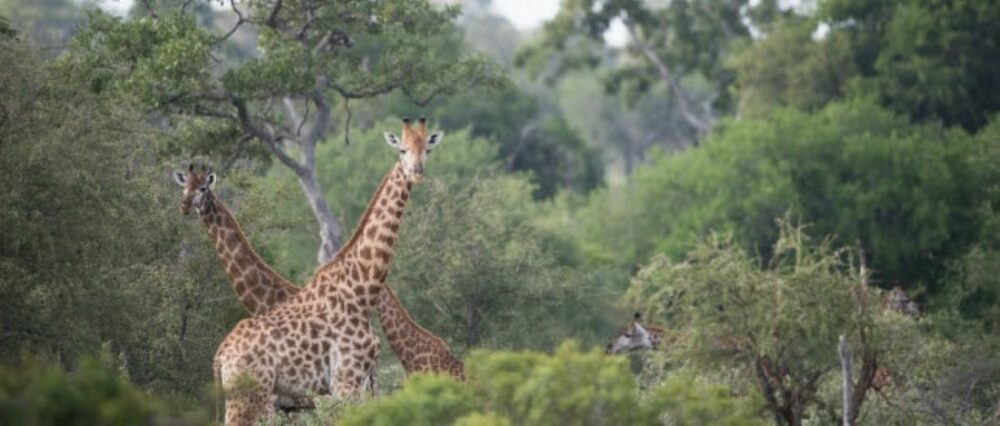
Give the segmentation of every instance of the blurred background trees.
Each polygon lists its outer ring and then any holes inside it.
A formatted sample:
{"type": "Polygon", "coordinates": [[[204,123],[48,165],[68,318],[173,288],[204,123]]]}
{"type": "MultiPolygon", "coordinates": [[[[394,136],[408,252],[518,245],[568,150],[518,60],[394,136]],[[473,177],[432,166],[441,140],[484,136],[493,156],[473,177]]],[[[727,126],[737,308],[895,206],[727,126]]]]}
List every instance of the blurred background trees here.
{"type": "MultiPolygon", "coordinates": [[[[489,0],[337,2],[318,6],[302,1],[138,1],[118,17],[85,1],[0,2],[0,333],[0,360],[13,367],[29,352],[40,366],[4,369],[1,399],[48,392],[23,386],[36,373],[72,389],[74,374],[119,375],[167,405],[150,404],[151,413],[201,412],[212,354],[224,334],[242,317],[200,223],[177,213],[178,193],[166,174],[190,162],[212,165],[221,176],[219,192],[265,260],[295,282],[303,283],[353,226],[395,154],[382,145],[382,131],[398,131],[400,116],[426,115],[446,136],[408,210],[389,283],[417,321],[446,340],[480,381],[463,388],[443,378],[418,377],[404,383],[387,347],[378,368],[382,388],[393,394],[362,406],[320,409],[302,421],[369,424],[403,419],[431,424],[519,424],[575,417],[581,423],[836,423],[840,418],[836,338],[844,334],[854,353],[858,424],[989,424],[1000,419],[1000,327],[1000,121],[997,104],[1000,6],[989,1],[713,1],[563,0],[557,14],[535,31],[514,27],[489,0]],[[637,310],[669,332],[665,349],[614,359],[592,352],[637,310]],[[884,309],[882,298],[897,286],[921,308],[918,318],[884,309]],[[101,353],[101,365],[79,359],[101,353]]],[[[108,398],[139,403],[115,383],[108,398]]]]}

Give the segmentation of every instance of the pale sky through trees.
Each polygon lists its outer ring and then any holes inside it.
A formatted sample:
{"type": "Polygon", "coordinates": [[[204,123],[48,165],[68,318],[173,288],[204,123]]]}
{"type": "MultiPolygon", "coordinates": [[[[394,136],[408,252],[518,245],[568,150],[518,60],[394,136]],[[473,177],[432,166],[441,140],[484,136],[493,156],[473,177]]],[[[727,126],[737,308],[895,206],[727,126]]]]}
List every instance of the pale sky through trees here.
{"type": "MultiPolygon", "coordinates": [[[[544,21],[549,19],[557,13],[560,0],[494,0],[492,7],[494,11],[510,20],[518,29],[527,30],[539,27],[544,21]]],[[[100,7],[116,13],[123,14],[131,7],[133,0],[105,0],[99,2],[100,7]]]]}
{"type": "MultiPolygon", "coordinates": [[[[493,0],[492,7],[494,12],[507,18],[517,28],[522,31],[530,31],[538,28],[547,20],[551,19],[558,12],[561,0],[493,0]]],[[[101,7],[114,13],[123,14],[131,7],[133,0],[101,0],[97,1],[101,7]]],[[[609,44],[619,46],[624,45],[627,35],[624,28],[616,21],[606,35],[609,44]]]]}

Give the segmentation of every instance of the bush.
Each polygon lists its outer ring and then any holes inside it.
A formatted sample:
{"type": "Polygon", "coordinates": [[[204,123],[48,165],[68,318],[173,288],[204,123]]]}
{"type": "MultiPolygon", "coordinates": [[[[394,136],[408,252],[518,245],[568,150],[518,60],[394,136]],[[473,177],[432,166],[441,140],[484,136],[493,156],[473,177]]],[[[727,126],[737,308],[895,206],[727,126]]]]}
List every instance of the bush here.
{"type": "Polygon", "coordinates": [[[878,281],[914,286],[919,283],[937,285],[947,262],[964,251],[974,241],[983,218],[979,209],[986,195],[980,188],[990,185],[988,177],[972,164],[972,148],[983,144],[957,131],[947,131],[934,126],[917,126],[867,102],[834,104],[814,114],[788,109],[778,110],[761,119],[749,119],[725,123],[697,148],[673,155],[661,155],[636,171],[630,186],[621,191],[600,191],[580,216],[587,250],[591,255],[631,269],[655,254],[664,254],[676,261],[713,231],[731,233],[742,249],[769,257],[780,232],[774,220],[788,211],[810,225],[813,235],[830,235],[839,246],[853,246],[860,239],[875,266],[878,281]]]}
{"type": "Polygon", "coordinates": [[[467,360],[468,385],[460,385],[448,377],[415,375],[407,380],[401,392],[347,412],[341,421],[349,425],[411,424],[416,425],[495,425],[528,424],[613,425],[626,424],[645,425],[660,424],[663,419],[678,425],[710,424],[749,425],[761,424],[742,401],[732,398],[724,386],[703,384],[691,379],[677,378],[654,390],[649,398],[641,398],[625,358],[604,355],[596,350],[583,353],[575,342],[565,342],[551,355],[534,352],[500,352],[476,351],[467,360]]]}
{"type": "Polygon", "coordinates": [[[26,359],[17,364],[0,367],[0,416],[5,424],[44,425],[142,425],[149,424],[159,409],[145,394],[137,390],[119,375],[95,359],[83,359],[74,371],[67,372],[57,366],[44,363],[37,360],[26,359]]]}

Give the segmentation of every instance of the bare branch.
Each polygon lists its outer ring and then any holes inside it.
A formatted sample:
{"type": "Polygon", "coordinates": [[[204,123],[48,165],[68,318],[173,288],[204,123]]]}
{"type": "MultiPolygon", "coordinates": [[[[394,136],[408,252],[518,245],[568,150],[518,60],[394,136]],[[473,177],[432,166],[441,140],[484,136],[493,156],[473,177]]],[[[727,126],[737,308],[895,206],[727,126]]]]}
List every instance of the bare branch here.
{"type": "Polygon", "coordinates": [[[853,400],[852,395],[852,381],[851,376],[852,364],[851,355],[844,335],[839,336],[838,354],[841,362],[842,378],[842,426],[853,426],[853,419],[851,415],[853,411],[852,404],[853,400]]]}
{"type": "Polygon", "coordinates": [[[232,98],[231,102],[237,110],[239,122],[242,128],[256,138],[262,141],[282,163],[291,169],[298,175],[302,176],[309,172],[303,166],[288,155],[279,145],[274,135],[267,132],[255,125],[251,117],[245,102],[241,99],[237,98],[232,98]]]}
{"type": "Polygon", "coordinates": [[[623,21],[631,37],[639,49],[656,70],[662,80],[668,83],[672,90],[677,96],[682,115],[688,123],[692,125],[700,134],[704,134],[711,128],[715,121],[709,105],[703,105],[701,114],[695,113],[693,102],[669,68],[656,53],[639,32],[634,22],[626,16],[623,21]]]}
{"type": "Polygon", "coordinates": [[[349,106],[349,99],[345,98],[344,101],[344,107],[346,114],[345,121],[344,138],[344,142],[346,146],[350,144],[349,136],[352,117],[352,112],[349,106]]]}
{"type": "Polygon", "coordinates": [[[278,29],[279,24],[278,21],[278,15],[283,5],[282,0],[277,0],[266,21],[265,20],[265,25],[274,29],[278,29]]]}
{"type": "Polygon", "coordinates": [[[390,92],[398,86],[390,83],[380,86],[351,90],[332,82],[328,82],[327,86],[340,94],[343,98],[358,99],[369,98],[390,92]]]}
{"type": "Polygon", "coordinates": [[[186,13],[186,11],[187,7],[195,0],[185,0],[182,5],[180,11],[181,15],[187,14],[186,13]]]}
{"type": "Polygon", "coordinates": [[[230,0],[231,8],[238,18],[234,26],[225,34],[219,38],[219,41],[224,41],[229,39],[238,29],[242,24],[246,22],[246,19],[242,13],[236,5],[236,0],[230,0]]]}

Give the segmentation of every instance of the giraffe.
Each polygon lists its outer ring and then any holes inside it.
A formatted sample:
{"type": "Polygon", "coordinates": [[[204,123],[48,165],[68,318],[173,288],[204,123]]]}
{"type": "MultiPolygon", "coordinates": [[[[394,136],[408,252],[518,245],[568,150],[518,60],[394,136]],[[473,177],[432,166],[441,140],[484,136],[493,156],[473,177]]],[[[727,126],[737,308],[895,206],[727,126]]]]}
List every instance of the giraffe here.
{"type": "Polygon", "coordinates": [[[665,331],[662,327],[640,324],[641,314],[636,312],[631,321],[616,334],[607,345],[605,352],[608,354],[617,354],[624,351],[643,348],[654,349],[658,348],[661,341],[663,341],[665,331]]]}
{"type": "MultiPolygon", "coordinates": [[[[244,236],[239,224],[222,202],[215,197],[213,187],[218,180],[215,173],[211,173],[203,167],[199,172],[192,164],[186,172],[176,171],[173,175],[175,181],[184,188],[180,211],[186,215],[193,206],[213,237],[218,256],[241,303],[250,315],[255,316],[267,311],[293,297],[300,289],[269,267],[257,254],[244,236]]],[[[464,380],[463,365],[451,353],[446,343],[437,336],[421,327],[411,318],[394,293],[387,287],[380,295],[377,309],[380,323],[392,348],[408,374],[415,372],[442,372],[450,374],[460,380],[464,380]]],[[[283,400],[279,405],[283,408],[306,408],[314,405],[307,397],[294,401],[283,400]]]]}
{"type": "Polygon", "coordinates": [[[192,163],[186,172],[177,171],[173,173],[174,181],[184,188],[180,209],[183,214],[187,215],[193,206],[196,210],[214,242],[215,249],[239,302],[251,316],[257,316],[291,299],[298,293],[299,289],[268,266],[259,256],[245,237],[239,224],[223,203],[214,196],[213,187],[217,180],[216,175],[203,168],[198,172],[192,163]]]}
{"type": "Polygon", "coordinates": [[[386,143],[399,151],[398,159],[376,189],[351,238],[329,262],[317,269],[308,285],[291,300],[261,315],[240,321],[218,347],[213,364],[214,375],[226,393],[225,420],[226,425],[247,425],[274,413],[277,396],[301,397],[311,393],[330,394],[343,399],[359,397],[378,355],[378,343],[368,322],[369,313],[377,302],[392,259],[399,226],[413,186],[422,180],[425,157],[444,137],[440,132],[427,135],[426,120],[421,117],[415,130],[408,119],[404,119],[401,137],[385,132],[386,143]]]}
{"type": "Polygon", "coordinates": [[[377,308],[379,323],[391,347],[396,354],[408,375],[417,372],[446,373],[460,381],[464,381],[464,368],[462,362],[453,356],[446,342],[437,336],[418,325],[407,312],[391,288],[386,284],[380,293],[377,308]]]}

